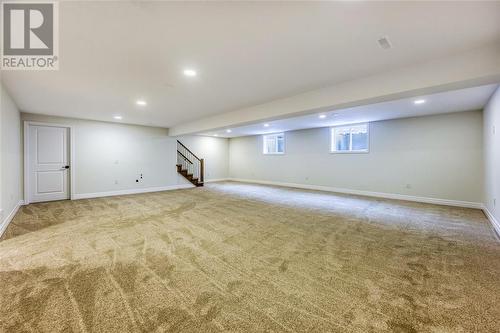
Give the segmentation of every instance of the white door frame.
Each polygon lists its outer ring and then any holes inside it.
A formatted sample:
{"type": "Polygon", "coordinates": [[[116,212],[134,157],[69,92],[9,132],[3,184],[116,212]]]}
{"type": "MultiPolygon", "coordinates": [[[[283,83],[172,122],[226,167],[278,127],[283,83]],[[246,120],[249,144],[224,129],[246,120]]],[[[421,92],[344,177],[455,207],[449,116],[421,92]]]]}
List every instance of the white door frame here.
{"type": "Polygon", "coordinates": [[[70,173],[69,181],[70,193],[70,200],[74,200],[74,188],[75,180],[74,182],[75,173],[74,152],[75,154],[74,145],[74,133],[73,126],[66,124],[50,123],[31,121],[24,121],[24,204],[30,204],[30,195],[29,186],[30,182],[29,171],[29,126],[37,126],[58,127],[67,128],[70,133],[68,137],[69,141],[69,147],[70,151],[69,155],[70,173]]]}

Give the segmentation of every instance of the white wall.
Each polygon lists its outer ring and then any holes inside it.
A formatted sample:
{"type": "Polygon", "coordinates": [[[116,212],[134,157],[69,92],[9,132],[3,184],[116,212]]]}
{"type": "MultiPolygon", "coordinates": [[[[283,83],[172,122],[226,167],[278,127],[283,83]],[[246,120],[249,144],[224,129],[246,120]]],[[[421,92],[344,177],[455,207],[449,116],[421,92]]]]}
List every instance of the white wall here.
{"type": "Polygon", "coordinates": [[[482,124],[482,111],[474,111],[449,114],[374,122],[370,124],[370,152],[366,154],[330,154],[330,128],[323,128],[286,132],[286,155],[262,155],[262,136],[255,136],[230,139],[230,178],[325,186],[345,189],[396,194],[480,203],[483,197],[482,124]]]}
{"type": "MultiPolygon", "coordinates": [[[[75,178],[74,191],[76,198],[94,196],[98,194],[156,189],[190,184],[176,172],[176,139],[168,136],[168,129],[104,122],[83,120],[22,113],[22,119],[40,122],[47,122],[72,125],[74,132],[74,152],[75,160],[72,168],[75,178]],[[139,179],[142,173],[143,179],[139,179]]],[[[195,150],[209,148],[214,150],[207,153],[207,169],[210,175],[227,179],[227,147],[227,139],[218,139],[222,144],[209,146],[205,144],[206,138],[200,137],[186,137],[187,147],[193,146],[195,150]]],[[[204,157],[201,151],[199,157],[204,157]]]]}
{"type": "MultiPolygon", "coordinates": [[[[2,231],[1,227],[3,224],[4,218],[4,214],[2,202],[3,198],[3,194],[2,185],[3,187],[2,174],[3,155],[2,144],[3,140],[2,139],[2,133],[3,133],[2,129],[3,123],[2,118],[4,106],[4,90],[2,82],[0,80],[0,236],[2,231]]],[[[1,71],[0,73],[0,78],[1,76],[1,71]]]]}
{"type": "Polygon", "coordinates": [[[491,98],[484,110],[484,171],[485,185],[484,202],[489,214],[491,214],[495,220],[497,230],[500,235],[500,208],[499,210],[500,198],[500,86],[491,98]]]}
{"type": "Polygon", "coordinates": [[[22,175],[22,154],[20,122],[20,113],[17,107],[7,92],[1,86],[0,117],[0,147],[1,151],[0,158],[0,208],[2,212],[0,215],[0,236],[6,221],[10,218],[17,208],[20,202],[23,198],[22,189],[23,184],[22,175]]]}

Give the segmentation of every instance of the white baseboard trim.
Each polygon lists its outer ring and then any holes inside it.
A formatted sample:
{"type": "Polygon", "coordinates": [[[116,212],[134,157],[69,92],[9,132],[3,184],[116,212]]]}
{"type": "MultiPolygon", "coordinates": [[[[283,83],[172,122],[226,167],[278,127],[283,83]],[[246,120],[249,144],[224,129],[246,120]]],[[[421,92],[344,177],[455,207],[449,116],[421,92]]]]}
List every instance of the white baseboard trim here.
{"type": "Polygon", "coordinates": [[[115,191],[102,192],[90,193],[74,194],[73,198],[71,198],[75,200],[82,199],[105,197],[114,196],[127,195],[145,193],[165,191],[181,189],[189,188],[193,188],[195,186],[191,184],[182,184],[178,185],[175,185],[160,187],[143,188],[135,189],[131,189],[115,191]]]}
{"type": "Polygon", "coordinates": [[[231,179],[227,178],[221,178],[219,179],[210,179],[204,180],[204,183],[208,183],[217,182],[227,181],[231,179]]]}
{"type": "Polygon", "coordinates": [[[488,208],[484,206],[483,209],[483,211],[486,216],[490,222],[492,224],[493,228],[497,234],[497,235],[500,239],[500,224],[493,215],[488,209],[488,208]]]}
{"type": "Polygon", "coordinates": [[[240,182],[251,183],[280,186],[304,189],[315,190],[348,194],[381,198],[417,202],[434,204],[469,208],[482,209],[483,203],[434,198],[414,196],[399,194],[388,193],[357,190],[333,187],[317,185],[302,184],[270,181],[233,178],[228,179],[228,180],[240,182]]]}
{"type": "Polygon", "coordinates": [[[1,237],[14,217],[18,211],[21,206],[24,205],[24,201],[22,200],[20,200],[6,218],[1,221],[0,228],[0,237],[1,237]]]}

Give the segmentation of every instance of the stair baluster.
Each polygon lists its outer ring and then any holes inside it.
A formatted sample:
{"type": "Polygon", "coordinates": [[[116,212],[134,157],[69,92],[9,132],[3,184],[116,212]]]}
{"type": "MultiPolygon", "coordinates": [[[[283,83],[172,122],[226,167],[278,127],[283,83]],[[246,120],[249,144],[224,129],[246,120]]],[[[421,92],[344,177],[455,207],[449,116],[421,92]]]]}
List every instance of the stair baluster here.
{"type": "Polygon", "coordinates": [[[177,171],[182,175],[194,185],[198,187],[203,186],[204,180],[204,159],[200,159],[193,153],[183,144],[177,139],[177,171]]]}

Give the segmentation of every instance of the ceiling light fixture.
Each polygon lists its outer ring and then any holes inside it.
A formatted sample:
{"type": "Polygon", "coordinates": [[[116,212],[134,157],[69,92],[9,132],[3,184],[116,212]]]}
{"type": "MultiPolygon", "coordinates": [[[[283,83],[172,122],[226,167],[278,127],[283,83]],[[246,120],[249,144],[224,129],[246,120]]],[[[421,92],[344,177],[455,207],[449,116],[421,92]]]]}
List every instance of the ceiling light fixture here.
{"type": "Polygon", "coordinates": [[[192,77],[196,76],[197,74],[197,72],[195,70],[191,69],[185,69],[183,72],[185,76],[192,77]]]}
{"type": "Polygon", "coordinates": [[[142,106],[146,106],[147,104],[148,103],[144,100],[137,100],[136,103],[137,105],[142,106]]]}
{"type": "Polygon", "coordinates": [[[318,116],[320,117],[318,118],[322,119],[326,118],[326,115],[324,114],[322,114],[318,116]]]}
{"type": "Polygon", "coordinates": [[[415,104],[419,105],[417,104],[423,104],[427,101],[423,99],[418,99],[420,100],[415,100],[414,103],[415,104]]]}
{"type": "Polygon", "coordinates": [[[233,131],[231,129],[227,129],[226,131],[227,133],[231,133],[233,131]]]}
{"type": "Polygon", "coordinates": [[[271,126],[267,123],[266,123],[262,126],[267,127],[271,126]]]}
{"type": "Polygon", "coordinates": [[[113,117],[113,118],[117,120],[121,120],[122,118],[123,117],[118,115],[113,117]]]}

